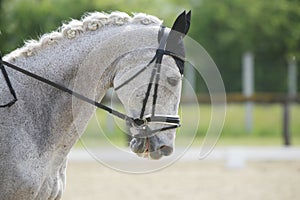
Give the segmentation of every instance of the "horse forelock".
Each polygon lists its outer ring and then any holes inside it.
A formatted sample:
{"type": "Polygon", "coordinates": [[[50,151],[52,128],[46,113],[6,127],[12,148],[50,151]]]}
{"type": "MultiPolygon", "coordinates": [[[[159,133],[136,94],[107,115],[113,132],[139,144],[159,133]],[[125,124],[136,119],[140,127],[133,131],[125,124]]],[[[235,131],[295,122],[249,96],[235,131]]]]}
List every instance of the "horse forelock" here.
{"type": "Polygon", "coordinates": [[[132,24],[151,25],[161,25],[163,21],[154,16],[141,13],[135,13],[131,16],[126,13],[117,11],[109,14],[102,12],[95,12],[87,13],[82,16],[81,20],[73,19],[67,23],[65,23],[55,31],[40,36],[38,40],[30,40],[26,41],[24,46],[16,50],[5,56],[7,60],[14,59],[22,55],[28,57],[32,56],[36,52],[46,47],[60,42],[60,40],[65,39],[71,40],[78,37],[83,33],[92,31],[96,31],[105,27],[112,26],[119,26],[132,24]]]}

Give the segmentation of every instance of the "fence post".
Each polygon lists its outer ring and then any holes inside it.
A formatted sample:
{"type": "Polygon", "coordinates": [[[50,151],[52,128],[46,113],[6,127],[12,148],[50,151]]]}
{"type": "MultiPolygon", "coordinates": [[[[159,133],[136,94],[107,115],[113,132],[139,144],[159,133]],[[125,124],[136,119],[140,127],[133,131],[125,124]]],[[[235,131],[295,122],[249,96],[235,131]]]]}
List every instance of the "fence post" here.
{"type": "Polygon", "coordinates": [[[290,104],[288,98],[283,104],[283,134],[284,144],[285,146],[289,146],[291,144],[290,137],[290,104]]]}
{"type": "Polygon", "coordinates": [[[290,116],[291,104],[294,98],[296,97],[297,93],[297,64],[295,58],[296,57],[294,57],[290,59],[288,63],[288,75],[287,79],[288,83],[288,93],[286,101],[284,102],[283,109],[283,133],[284,145],[288,146],[291,145],[291,141],[290,124],[290,116]]]}
{"type": "Polygon", "coordinates": [[[297,64],[295,58],[296,57],[294,57],[290,59],[288,63],[288,94],[291,99],[295,98],[297,94],[297,74],[298,76],[297,68],[297,64]]]}
{"type": "MultiPolygon", "coordinates": [[[[252,52],[246,52],[243,54],[242,63],[242,77],[243,95],[246,97],[250,97],[253,95],[254,91],[254,57],[252,52]]],[[[247,101],[245,104],[245,122],[246,130],[248,133],[252,131],[253,127],[253,102],[247,101]]]]}

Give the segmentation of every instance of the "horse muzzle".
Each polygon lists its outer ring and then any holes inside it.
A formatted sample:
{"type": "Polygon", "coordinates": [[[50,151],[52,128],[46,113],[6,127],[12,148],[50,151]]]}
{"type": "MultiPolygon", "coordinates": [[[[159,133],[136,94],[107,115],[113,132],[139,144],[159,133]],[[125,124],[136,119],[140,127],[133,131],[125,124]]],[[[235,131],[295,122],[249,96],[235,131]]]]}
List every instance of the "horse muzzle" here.
{"type": "Polygon", "coordinates": [[[163,157],[164,156],[168,156],[172,154],[173,150],[173,141],[171,138],[163,137],[160,135],[165,133],[159,133],[161,134],[154,135],[150,137],[146,137],[139,138],[135,137],[131,140],[130,145],[131,150],[139,156],[142,157],[157,160],[163,157]]]}

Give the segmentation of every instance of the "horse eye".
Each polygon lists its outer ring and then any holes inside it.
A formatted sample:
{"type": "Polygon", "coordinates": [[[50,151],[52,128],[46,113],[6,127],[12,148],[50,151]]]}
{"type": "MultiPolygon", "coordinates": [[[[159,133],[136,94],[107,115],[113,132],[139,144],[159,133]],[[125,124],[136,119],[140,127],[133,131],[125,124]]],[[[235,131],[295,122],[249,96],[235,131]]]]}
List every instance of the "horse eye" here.
{"type": "Polygon", "coordinates": [[[176,86],[178,84],[179,80],[175,77],[167,77],[167,82],[172,86],[176,86]]]}

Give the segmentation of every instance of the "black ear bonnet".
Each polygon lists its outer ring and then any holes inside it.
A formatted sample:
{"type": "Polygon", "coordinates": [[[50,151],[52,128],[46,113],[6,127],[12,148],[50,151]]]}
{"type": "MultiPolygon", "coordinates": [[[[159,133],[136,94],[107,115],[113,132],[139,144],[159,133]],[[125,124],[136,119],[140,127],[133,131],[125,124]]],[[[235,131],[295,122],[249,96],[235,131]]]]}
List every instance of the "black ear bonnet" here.
{"type": "Polygon", "coordinates": [[[190,27],[191,14],[190,10],[187,14],[185,10],[184,12],[179,15],[175,21],[169,33],[167,33],[161,28],[158,35],[158,39],[159,43],[161,42],[161,38],[162,38],[164,34],[168,34],[168,36],[166,44],[165,51],[170,52],[170,54],[174,59],[176,63],[181,74],[185,73],[184,72],[184,68],[185,50],[184,46],[183,39],[187,33],[190,27]]]}

